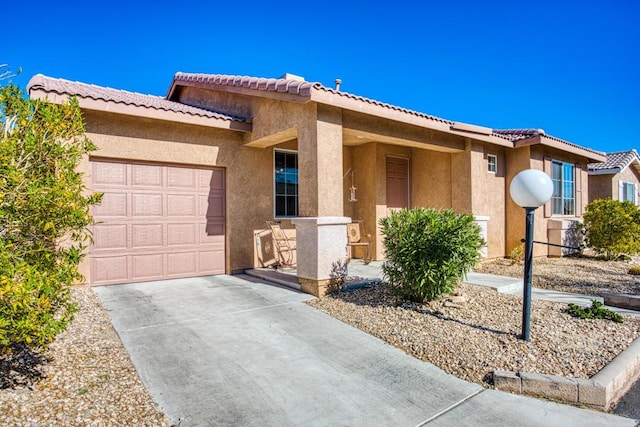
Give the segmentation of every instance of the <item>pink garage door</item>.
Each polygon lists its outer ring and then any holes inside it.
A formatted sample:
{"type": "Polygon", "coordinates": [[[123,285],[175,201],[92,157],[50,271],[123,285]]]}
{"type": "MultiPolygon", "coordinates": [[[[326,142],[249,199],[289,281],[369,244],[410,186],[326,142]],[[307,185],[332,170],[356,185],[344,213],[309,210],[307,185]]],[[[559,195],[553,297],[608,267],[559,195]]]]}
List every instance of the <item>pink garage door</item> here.
{"type": "Polygon", "coordinates": [[[91,160],[91,188],[104,194],[102,204],[93,207],[93,214],[97,223],[93,228],[93,242],[89,254],[92,285],[112,284],[215,274],[223,274],[225,270],[225,179],[224,169],[96,160],[91,160]]]}

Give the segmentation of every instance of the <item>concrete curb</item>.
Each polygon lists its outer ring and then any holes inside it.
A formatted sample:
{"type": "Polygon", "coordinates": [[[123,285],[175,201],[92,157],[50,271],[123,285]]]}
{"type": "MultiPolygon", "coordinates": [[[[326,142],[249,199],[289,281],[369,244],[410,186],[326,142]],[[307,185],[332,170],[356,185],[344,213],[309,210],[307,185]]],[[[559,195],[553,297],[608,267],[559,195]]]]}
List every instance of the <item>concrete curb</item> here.
{"type": "Polygon", "coordinates": [[[543,397],[575,404],[580,404],[604,411],[609,410],[632,386],[640,377],[640,338],[633,341],[633,343],[590,379],[581,379],[567,378],[560,376],[495,370],[493,374],[494,386],[496,390],[539,397],[543,397]]]}
{"type": "Polygon", "coordinates": [[[604,303],[605,305],[623,308],[638,311],[640,311],[640,295],[634,295],[619,293],[608,293],[601,293],[601,295],[604,299],[604,303]]]}

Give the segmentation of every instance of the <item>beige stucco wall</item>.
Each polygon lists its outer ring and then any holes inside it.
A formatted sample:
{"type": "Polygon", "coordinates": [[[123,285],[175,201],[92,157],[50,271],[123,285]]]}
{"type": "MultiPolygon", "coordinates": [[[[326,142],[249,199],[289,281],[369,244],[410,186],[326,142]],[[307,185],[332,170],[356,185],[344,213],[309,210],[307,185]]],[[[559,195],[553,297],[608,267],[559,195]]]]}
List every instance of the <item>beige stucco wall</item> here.
{"type": "Polygon", "coordinates": [[[447,153],[414,148],[411,152],[412,167],[412,187],[411,198],[415,207],[423,207],[442,208],[444,209],[451,208],[452,204],[452,167],[451,154],[447,153]]]}
{"type": "Polygon", "coordinates": [[[505,253],[506,239],[505,233],[506,227],[506,158],[504,148],[490,144],[481,144],[481,150],[474,151],[473,158],[474,165],[472,178],[473,198],[472,213],[476,216],[490,217],[487,224],[487,258],[503,257],[505,253]],[[487,154],[497,155],[497,173],[488,172],[487,154]]]}
{"type": "Polygon", "coordinates": [[[618,199],[618,194],[617,185],[614,192],[613,180],[614,174],[608,174],[606,175],[589,175],[589,200],[592,201],[598,199],[605,199],[610,198],[616,200],[618,199]]]}
{"type": "MultiPolygon", "coordinates": [[[[221,167],[226,169],[226,243],[227,252],[226,271],[231,272],[250,267],[253,262],[253,229],[263,228],[266,219],[273,219],[273,150],[243,147],[241,133],[225,130],[110,114],[85,111],[87,134],[99,148],[92,156],[101,158],[221,167]]],[[[88,159],[83,164],[84,171],[88,173],[88,159]]],[[[83,269],[84,274],[88,274],[88,264],[83,269]]]]}

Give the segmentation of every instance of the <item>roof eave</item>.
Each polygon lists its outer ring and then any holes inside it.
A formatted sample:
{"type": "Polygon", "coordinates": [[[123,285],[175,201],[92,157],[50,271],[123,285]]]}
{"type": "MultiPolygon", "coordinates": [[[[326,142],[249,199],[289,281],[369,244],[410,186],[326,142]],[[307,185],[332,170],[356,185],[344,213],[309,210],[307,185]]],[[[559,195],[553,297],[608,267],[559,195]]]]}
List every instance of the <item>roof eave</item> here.
{"type": "Polygon", "coordinates": [[[540,134],[535,136],[518,140],[514,142],[514,147],[517,148],[525,146],[539,144],[571,153],[585,158],[593,162],[606,162],[606,154],[596,152],[586,148],[564,142],[554,138],[550,138],[545,135],[540,134]]]}
{"type": "MultiPolygon", "coordinates": [[[[245,132],[251,132],[252,128],[251,123],[222,118],[195,115],[140,106],[126,104],[77,96],[80,108],[86,110],[98,111],[137,117],[196,125],[214,128],[245,132]]],[[[59,104],[65,101],[72,95],[66,94],[62,94],[52,91],[48,91],[43,88],[37,86],[29,87],[29,96],[35,99],[47,99],[51,102],[59,104]]]]}
{"type": "Polygon", "coordinates": [[[275,99],[285,101],[301,103],[305,103],[309,102],[311,97],[309,95],[286,92],[281,92],[245,86],[240,86],[225,84],[220,84],[213,82],[208,82],[185,80],[178,80],[174,78],[168,91],[166,99],[176,101],[177,91],[179,87],[191,87],[218,91],[222,92],[275,99]]]}
{"type": "Polygon", "coordinates": [[[616,174],[621,172],[621,168],[610,168],[608,169],[588,170],[588,174],[593,176],[598,175],[611,175],[616,174]]]}

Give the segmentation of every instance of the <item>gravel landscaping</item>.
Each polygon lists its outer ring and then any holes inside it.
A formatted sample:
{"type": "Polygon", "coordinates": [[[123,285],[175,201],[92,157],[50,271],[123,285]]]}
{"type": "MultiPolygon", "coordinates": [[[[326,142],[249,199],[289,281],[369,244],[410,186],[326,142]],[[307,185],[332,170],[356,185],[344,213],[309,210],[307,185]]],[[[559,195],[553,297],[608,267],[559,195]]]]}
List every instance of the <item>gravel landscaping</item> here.
{"type": "MultiPolygon", "coordinates": [[[[614,292],[640,295],[640,276],[628,274],[629,268],[635,265],[640,265],[639,257],[634,257],[629,261],[605,261],[592,256],[582,256],[578,257],[550,258],[535,258],[533,262],[533,269],[532,286],[539,288],[598,296],[603,292],[614,292]]],[[[509,259],[493,259],[480,264],[473,270],[480,273],[494,274],[519,278],[523,278],[523,263],[515,263],[509,259]]]]}
{"type": "Polygon", "coordinates": [[[0,387],[18,383],[18,387],[0,389],[0,426],[168,426],[168,420],[155,405],[151,397],[139,378],[120,340],[112,326],[108,315],[91,289],[86,287],[73,288],[74,299],[79,303],[80,309],[72,323],[50,347],[42,364],[34,367],[28,373],[28,365],[8,356],[0,356],[0,387]]]}
{"type": "MultiPolygon", "coordinates": [[[[527,343],[517,338],[521,331],[522,311],[521,297],[500,294],[490,289],[463,284],[458,287],[460,295],[424,304],[407,303],[397,306],[384,283],[309,301],[309,304],[344,322],[375,336],[422,360],[427,361],[460,378],[491,387],[491,372],[495,369],[557,375],[576,378],[590,378],[640,335],[640,317],[626,315],[622,324],[606,320],[586,320],[575,318],[566,312],[567,305],[543,301],[533,301],[531,315],[531,341],[527,343]]],[[[564,290],[606,288],[605,283],[614,283],[616,292],[638,288],[633,275],[631,280],[622,265],[589,259],[535,259],[534,276],[544,270],[545,283],[552,284],[554,275],[561,284],[550,288],[564,290]],[[587,272],[600,272],[591,280],[587,272]],[[575,288],[570,285],[572,276],[576,282],[575,288]]],[[[476,270],[497,274],[506,274],[504,270],[481,268],[476,270]]],[[[509,260],[491,261],[497,265],[511,265],[509,260]]],[[[534,283],[537,287],[542,281],[539,276],[534,283]]]]}
{"type": "MultiPolygon", "coordinates": [[[[489,289],[463,284],[459,286],[459,295],[426,304],[407,303],[397,306],[384,283],[309,301],[310,305],[383,340],[422,360],[433,363],[449,373],[487,387],[491,386],[491,373],[494,369],[551,374],[577,378],[590,378],[640,335],[640,317],[625,316],[622,324],[604,320],[585,320],[574,318],[565,312],[566,305],[541,301],[532,301],[531,343],[517,339],[521,326],[522,305],[520,298],[501,294],[489,289]]],[[[110,322],[108,315],[91,289],[79,286],[72,291],[81,308],[73,322],[57,340],[35,368],[24,358],[0,356],[0,425],[23,426],[169,426],[169,421],[156,406],[142,383],[110,322]]],[[[590,258],[543,259],[534,260],[534,286],[560,290],[596,294],[602,290],[639,293],[637,277],[626,274],[630,262],[605,262],[590,258]]],[[[492,260],[479,265],[476,271],[521,277],[522,266],[514,265],[508,260],[492,260]]]]}

